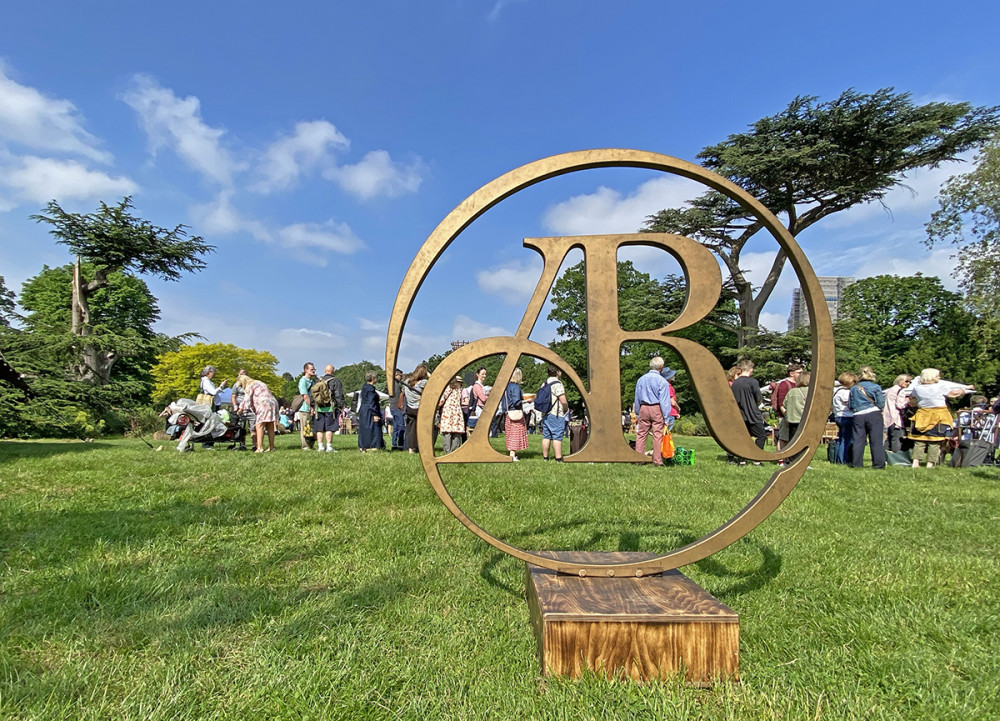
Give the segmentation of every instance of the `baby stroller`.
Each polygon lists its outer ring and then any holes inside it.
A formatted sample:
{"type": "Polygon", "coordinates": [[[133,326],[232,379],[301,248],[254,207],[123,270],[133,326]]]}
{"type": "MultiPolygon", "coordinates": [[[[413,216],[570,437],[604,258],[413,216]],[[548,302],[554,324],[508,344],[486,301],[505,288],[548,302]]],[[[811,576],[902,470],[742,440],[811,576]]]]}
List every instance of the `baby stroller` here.
{"type": "Polygon", "coordinates": [[[245,444],[245,424],[240,420],[234,420],[226,424],[218,413],[213,412],[209,405],[197,404],[194,400],[182,398],[170,404],[160,415],[167,417],[166,432],[171,439],[179,439],[177,451],[182,452],[194,451],[193,442],[229,442],[229,451],[245,444]]]}

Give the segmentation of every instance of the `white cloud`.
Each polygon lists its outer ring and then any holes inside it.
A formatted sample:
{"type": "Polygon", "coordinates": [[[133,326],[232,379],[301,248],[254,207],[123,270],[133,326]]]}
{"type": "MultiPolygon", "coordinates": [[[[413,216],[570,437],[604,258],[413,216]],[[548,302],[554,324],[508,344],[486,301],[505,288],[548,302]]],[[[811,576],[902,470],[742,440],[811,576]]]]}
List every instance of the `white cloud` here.
{"type": "Polygon", "coordinates": [[[36,89],[17,83],[8,76],[4,65],[0,61],[0,139],[38,150],[79,155],[104,164],[111,161],[109,153],[98,148],[100,141],[84,129],[75,106],[70,101],[47,97],[36,89]]]}
{"type": "Polygon", "coordinates": [[[277,238],[284,244],[293,248],[308,249],[312,248],[346,254],[351,254],[363,248],[364,244],[353,232],[347,224],[330,221],[324,224],[308,223],[299,223],[286,226],[277,231],[277,238]]]}
{"type": "Polygon", "coordinates": [[[171,147],[189,166],[226,188],[231,187],[234,173],[242,168],[232,160],[221,142],[225,130],[210,127],[201,119],[200,100],[194,96],[179,99],[171,89],[162,87],[151,77],[144,75],[136,75],[133,80],[133,88],[121,96],[123,100],[138,113],[142,125],[149,137],[154,152],[164,146],[171,147]]]}
{"type": "Polygon", "coordinates": [[[388,322],[371,320],[360,316],[358,319],[360,329],[366,331],[386,331],[388,326],[388,322]]]}
{"type": "Polygon", "coordinates": [[[523,2],[526,0],[497,0],[494,6],[488,16],[488,20],[492,22],[496,21],[504,8],[516,2],[523,2]]]}
{"type": "Polygon", "coordinates": [[[455,318],[452,329],[452,337],[456,340],[465,340],[470,341],[488,337],[499,336],[511,336],[514,334],[501,326],[495,326],[477,321],[464,315],[460,315],[455,318]]]}
{"type": "Polygon", "coordinates": [[[323,120],[296,123],[294,135],[280,138],[264,152],[259,173],[264,177],[250,188],[256,192],[267,193],[288,188],[294,186],[302,174],[320,165],[331,163],[330,151],[334,148],[347,149],[350,144],[347,138],[332,124],[323,120]]]}
{"type": "Polygon", "coordinates": [[[214,200],[206,204],[195,206],[192,212],[200,232],[212,234],[228,235],[240,232],[248,232],[256,239],[267,242],[273,242],[275,236],[259,221],[245,217],[231,205],[232,191],[221,191],[214,200]]]}
{"type": "Polygon", "coordinates": [[[347,341],[343,336],[329,332],[315,329],[303,328],[284,328],[277,333],[276,342],[282,346],[289,346],[304,350],[335,349],[346,347],[347,341]]]}
{"type": "Polygon", "coordinates": [[[385,353],[386,336],[366,336],[362,338],[361,346],[366,354],[376,354],[380,365],[385,353]]]}
{"type": "Polygon", "coordinates": [[[15,159],[10,166],[0,166],[0,184],[9,188],[17,199],[40,203],[55,199],[60,202],[76,199],[94,199],[106,196],[127,195],[136,192],[137,186],[131,179],[124,176],[112,176],[102,172],[90,170],[77,161],[26,156],[15,159]]]}
{"type": "MultiPolygon", "coordinates": [[[[766,329],[775,332],[786,332],[788,325],[787,315],[783,315],[779,313],[767,312],[762,312],[759,317],[759,325],[766,329]]],[[[790,301],[787,302],[790,306],[790,301]]]]}
{"type": "MultiPolygon", "coordinates": [[[[831,229],[839,229],[856,226],[863,223],[872,224],[878,221],[889,222],[894,216],[909,215],[918,215],[927,216],[922,220],[928,220],[930,214],[937,204],[937,196],[944,182],[956,174],[969,171],[969,163],[957,161],[943,164],[937,168],[913,170],[903,181],[903,185],[897,186],[890,190],[883,200],[884,205],[877,202],[866,203],[832,215],[820,223],[825,227],[831,229]]],[[[971,160],[975,154],[970,151],[961,156],[963,160],[971,160]]]]}
{"type": "Polygon", "coordinates": [[[665,208],[680,207],[699,192],[698,188],[688,180],[672,176],[664,176],[645,181],[633,192],[626,196],[614,189],[602,185],[594,193],[575,196],[549,208],[543,216],[543,225],[550,231],[562,235],[623,234],[636,233],[649,215],[665,208]]]}
{"type": "Polygon", "coordinates": [[[518,303],[530,298],[539,280],[542,270],[542,263],[540,259],[534,258],[530,260],[508,262],[476,273],[476,279],[480,289],[486,293],[498,296],[511,303],[518,303]]]}
{"type": "Polygon", "coordinates": [[[384,150],[375,150],[367,153],[358,164],[326,169],[322,176],[338,183],[342,188],[364,200],[377,196],[394,197],[417,191],[422,181],[423,164],[418,158],[409,164],[398,163],[392,160],[389,153],[384,150]]]}
{"type": "Polygon", "coordinates": [[[939,277],[944,286],[950,290],[957,290],[957,283],[950,274],[956,263],[951,256],[955,253],[955,248],[941,248],[927,252],[918,246],[914,246],[913,251],[907,254],[901,253],[898,248],[890,246],[881,246],[869,246],[863,261],[854,270],[853,275],[858,278],[882,275],[912,276],[919,272],[928,277],[939,277]]]}

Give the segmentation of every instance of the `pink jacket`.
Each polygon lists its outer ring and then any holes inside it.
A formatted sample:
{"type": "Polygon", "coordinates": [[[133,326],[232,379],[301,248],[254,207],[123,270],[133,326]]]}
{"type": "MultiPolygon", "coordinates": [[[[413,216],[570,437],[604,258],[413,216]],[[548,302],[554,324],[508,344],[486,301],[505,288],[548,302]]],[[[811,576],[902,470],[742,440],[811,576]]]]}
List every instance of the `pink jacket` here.
{"type": "Polygon", "coordinates": [[[908,396],[902,394],[902,386],[895,385],[885,391],[885,402],[883,413],[884,427],[888,428],[893,425],[901,427],[903,424],[900,411],[908,405],[908,396]]]}

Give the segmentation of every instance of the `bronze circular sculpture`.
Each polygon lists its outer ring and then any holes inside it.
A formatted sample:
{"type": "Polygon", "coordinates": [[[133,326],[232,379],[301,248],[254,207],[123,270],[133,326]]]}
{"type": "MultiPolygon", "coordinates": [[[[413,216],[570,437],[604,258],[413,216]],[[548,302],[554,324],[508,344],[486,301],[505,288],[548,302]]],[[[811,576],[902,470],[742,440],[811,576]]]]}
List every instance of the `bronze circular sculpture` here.
{"type": "MultiPolygon", "coordinates": [[[[581,575],[629,572],[638,576],[677,568],[700,560],[741,539],[768,516],[785,499],[805,471],[825,428],[835,371],[832,323],[818,280],[794,238],[772,213],[737,185],[693,163],[656,153],[623,149],[600,149],[560,154],[526,164],[483,186],[454,209],[428,237],[408,270],[395,303],[387,337],[386,368],[395,368],[404,324],[421,284],[443,251],[473,221],[503,199],[544,180],[580,170],[613,167],[634,167],[661,171],[692,179],[725,195],[750,211],[778,243],[797,275],[806,298],[812,333],[813,371],[808,402],[797,435],[780,453],[758,450],[746,432],[719,361],[698,343],[669,335],[698,321],[714,307],[721,289],[721,271],[712,253],[692,239],[670,234],[642,234],[524,239],[524,244],[543,255],[544,269],[515,336],[480,339],[455,350],[434,370],[422,394],[426,398],[439,399],[451,377],[466,366],[489,355],[506,354],[496,382],[505,385],[521,355],[530,355],[554,364],[580,389],[591,417],[590,439],[581,451],[565,459],[569,462],[647,462],[628,446],[621,432],[618,351],[624,341],[649,340],[671,347],[681,358],[689,372],[712,436],[727,451],[747,459],[762,461],[787,460],[748,504],[724,524],[694,542],[654,559],[618,564],[573,563],[517,548],[493,536],[476,524],[457,505],[440,477],[439,465],[450,463],[510,462],[510,458],[491,449],[486,433],[473,434],[468,442],[450,454],[436,458],[431,441],[435,403],[421,404],[416,424],[421,461],[432,487],[448,509],[479,538],[512,556],[538,566],[581,575]],[[617,317],[616,264],[618,247],[639,244],[660,247],[678,259],[690,287],[679,318],[663,328],[639,332],[622,332],[617,317]],[[528,339],[565,254],[572,248],[582,248],[586,257],[588,348],[592,382],[586,385],[574,370],[550,349],[528,339]]],[[[492,394],[482,414],[491,418],[503,394],[492,394]]],[[[393,378],[387,378],[392,393],[393,378]]]]}

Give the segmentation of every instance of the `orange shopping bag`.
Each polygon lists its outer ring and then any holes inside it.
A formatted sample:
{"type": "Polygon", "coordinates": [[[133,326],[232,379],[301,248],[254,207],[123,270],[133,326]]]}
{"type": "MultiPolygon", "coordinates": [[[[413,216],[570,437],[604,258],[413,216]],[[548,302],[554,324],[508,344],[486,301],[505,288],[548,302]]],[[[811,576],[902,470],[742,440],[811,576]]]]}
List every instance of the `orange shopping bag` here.
{"type": "Polygon", "coordinates": [[[672,433],[668,431],[664,431],[661,443],[661,454],[664,460],[668,460],[673,458],[675,454],[675,447],[672,438],[672,433]]]}

